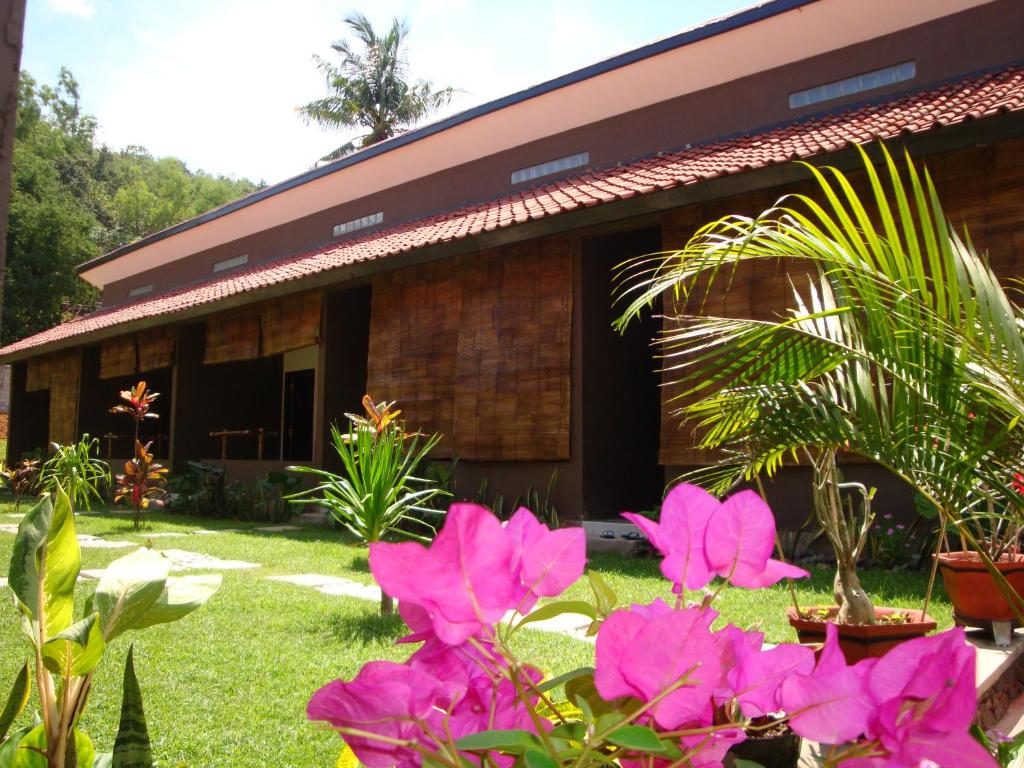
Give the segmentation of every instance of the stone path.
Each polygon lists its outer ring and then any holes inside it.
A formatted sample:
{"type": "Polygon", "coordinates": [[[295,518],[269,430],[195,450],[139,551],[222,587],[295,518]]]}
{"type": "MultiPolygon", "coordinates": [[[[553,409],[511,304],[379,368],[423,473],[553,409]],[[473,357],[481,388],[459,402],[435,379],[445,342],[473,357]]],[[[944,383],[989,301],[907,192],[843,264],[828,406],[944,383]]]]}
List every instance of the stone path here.
{"type": "Polygon", "coordinates": [[[159,550],[172,561],[172,570],[204,569],[223,570],[253,569],[261,567],[260,563],[235,560],[223,560],[206,555],[178,549],[159,550]]]}
{"type": "Polygon", "coordinates": [[[6,524],[0,524],[0,532],[8,533],[13,535],[17,533],[18,529],[18,525],[4,523],[6,524]]]}
{"type": "Polygon", "coordinates": [[[0,577],[0,588],[2,588],[6,587],[8,583],[8,579],[5,577],[0,577]]]}
{"type": "Polygon", "coordinates": [[[129,541],[117,540],[109,540],[87,534],[79,534],[77,537],[81,548],[108,549],[116,549],[134,547],[138,544],[129,541]]]}
{"type": "Polygon", "coordinates": [[[302,530],[301,526],[291,525],[278,525],[274,526],[255,527],[251,530],[262,532],[271,533],[300,530],[302,530]]]}

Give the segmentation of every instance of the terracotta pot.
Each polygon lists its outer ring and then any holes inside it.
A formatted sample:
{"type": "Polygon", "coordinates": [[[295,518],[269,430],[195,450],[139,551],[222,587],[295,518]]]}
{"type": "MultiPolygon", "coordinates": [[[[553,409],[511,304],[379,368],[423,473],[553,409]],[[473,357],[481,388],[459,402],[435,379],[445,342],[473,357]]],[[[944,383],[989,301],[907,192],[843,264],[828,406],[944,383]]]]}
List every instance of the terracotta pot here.
{"type": "Polygon", "coordinates": [[[730,748],[723,764],[728,767],[734,766],[736,759],[751,761],[765,768],[796,768],[799,763],[802,741],[801,737],[787,729],[786,733],[767,738],[749,738],[745,741],[730,748]]]}
{"type": "MultiPolygon", "coordinates": [[[[994,621],[1010,622],[1013,627],[1021,626],[1012,608],[994,581],[977,553],[963,551],[938,554],[938,569],[942,576],[946,591],[954,608],[954,617],[957,625],[982,628],[990,630],[994,621]]],[[[1024,595],[1024,555],[1006,555],[995,565],[1018,594],[1024,595]]]]}
{"type": "MultiPolygon", "coordinates": [[[[879,658],[893,647],[908,640],[923,636],[936,628],[937,624],[931,616],[925,614],[923,620],[900,624],[848,625],[837,623],[840,647],[849,665],[866,658],[879,658]]],[[[826,622],[799,618],[795,608],[790,607],[787,612],[790,625],[796,629],[800,642],[805,644],[825,642],[826,622]]],[[[920,610],[889,608],[875,608],[875,617],[882,617],[898,613],[909,613],[914,619],[920,616],[920,610]]],[[[836,605],[827,608],[830,623],[839,611],[836,605]]],[[[817,611],[825,607],[813,606],[807,610],[817,611]]]]}

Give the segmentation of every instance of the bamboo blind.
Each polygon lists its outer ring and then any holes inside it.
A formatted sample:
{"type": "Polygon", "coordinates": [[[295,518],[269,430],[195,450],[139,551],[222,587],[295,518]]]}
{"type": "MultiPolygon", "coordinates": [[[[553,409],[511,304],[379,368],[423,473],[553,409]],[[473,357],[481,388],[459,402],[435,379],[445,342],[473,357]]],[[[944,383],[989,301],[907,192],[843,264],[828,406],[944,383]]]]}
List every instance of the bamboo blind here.
{"type": "Polygon", "coordinates": [[[144,372],[172,366],[176,340],[177,330],[175,326],[162,326],[138,333],[138,371],[144,372]]]}
{"type": "Polygon", "coordinates": [[[261,308],[262,356],[270,356],[319,343],[321,315],[321,291],[310,291],[296,296],[289,296],[267,302],[261,308]]]}
{"type": "Polygon", "coordinates": [[[443,436],[438,455],[449,455],[451,448],[455,376],[462,291],[455,261],[447,260],[414,266],[377,275],[373,282],[369,347],[367,392],[376,400],[397,401],[410,429],[417,429],[429,434],[440,432],[443,436]]]}
{"type": "Polygon", "coordinates": [[[64,445],[76,442],[78,438],[78,422],[79,388],[81,364],[81,354],[80,350],[54,355],[54,366],[51,378],[48,433],[50,442],[64,445]]]}
{"type": "Polygon", "coordinates": [[[25,391],[38,391],[50,388],[55,362],[54,355],[47,354],[31,358],[27,361],[25,391]]]}
{"type": "Polygon", "coordinates": [[[573,249],[570,240],[552,238],[466,258],[473,265],[465,270],[455,383],[454,448],[459,457],[471,460],[567,460],[569,456],[570,372],[573,249]]]}
{"type": "Polygon", "coordinates": [[[216,315],[206,321],[206,335],[204,357],[204,364],[210,364],[253,359],[259,357],[260,327],[260,315],[256,309],[245,308],[240,310],[230,311],[216,315]]]}
{"type": "Polygon", "coordinates": [[[135,373],[137,369],[137,363],[136,340],[134,335],[127,335],[105,340],[100,345],[100,362],[99,379],[108,379],[135,373]]]}

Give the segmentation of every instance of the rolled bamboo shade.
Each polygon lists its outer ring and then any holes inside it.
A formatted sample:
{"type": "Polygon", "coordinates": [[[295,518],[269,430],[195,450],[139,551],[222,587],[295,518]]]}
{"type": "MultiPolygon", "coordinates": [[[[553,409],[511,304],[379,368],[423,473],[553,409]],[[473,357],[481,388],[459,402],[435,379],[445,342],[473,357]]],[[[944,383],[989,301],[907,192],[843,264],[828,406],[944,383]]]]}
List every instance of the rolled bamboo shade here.
{"type": "Polygon", "coordinates": [[[102,341],[100,349],[100,360],[99,379],[109,379],[136,373],[137,369],[137,359],[136,340],[134,334],[102,341]]]}
{"type": "Polygon", "coordinates": [[[267,302],[260,308],[262,336],[262,356],[270,356],[319,343],[321,315],[321,293],[317,291],[310,291],[294,296],[284,297],[267,302]]]}
{"type": "Polygon", "coordinates": [[[137,339],[138,345],[138,371],[143,372],[172,366],[176,339],[176,326],[164,326],[140,332],[137,339]]]}
{"type": "Polygon", "coordinates": [[[48,434],[50,442],[65,445],[78,441],[78,422],[79,388],[81,364],[81,354],[80,349],[54,356],[54,366],[51,377],[48,434]]]}
{"type": "Polygon", "coordinates": [[[204,364],[210,364],[253,359],[259,357],[260,327],[260,315],[256,309],[246,309],[226,312],[214,316],[206,321],[206,335],[204,357],[204,364]]]}
{"type": "Polygon", "coordinates": [[[25,387],[26,391],[38,391],[50,388],[51,384],[52,374],[54,367],[54,355],[41,355],[28,359],[26,367],[26,380],[25,387]]]}

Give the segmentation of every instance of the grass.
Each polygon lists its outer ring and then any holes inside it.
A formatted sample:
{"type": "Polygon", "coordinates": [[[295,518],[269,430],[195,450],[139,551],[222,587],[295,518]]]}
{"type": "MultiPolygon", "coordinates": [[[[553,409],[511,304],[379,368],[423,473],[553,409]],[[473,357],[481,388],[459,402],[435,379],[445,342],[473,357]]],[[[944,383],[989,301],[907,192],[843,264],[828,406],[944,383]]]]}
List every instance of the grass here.
{"type": "MultiPolygon", "coordinates": [[[[224,585],[206,606],[178,623],[154,627],[115,639],[100,666],[82,726],[100,750],[109,750],[115,735],[124,657],[129,643],[133,643],[157,765],[195,768],[275,766],[301,768],[333,766],[341,744],[335,735],[305,720],[305,705],[312,692],[331,679],[351,677],[370,658],[404,660],[411,648],[392,644],[405,630],[399,619],[378,617],[375,603],[324,595],[312,589],[264,579],[267,575],[315,572],[371,583],[365,550],[350,544],[341,532],[316,528],[270,534],[253,531],[257,524],[150,514],[142,532],[133,532],[128,517],[104,512],[77,516],[78,532],[144,544],[149,533],[230,527],[243,530],[211,536],[151,539],[155,549],[180,548],[221,558],[261,562],[260,569],[224,572],[224,585]]],[[[795,639],[783,616],[790,599],[783,588],[756,591],[726,590],[717,604],[724,620],[745,627],[759,622],[772,642],[795,639]]],[[[597,555],[590,562],[620,594],[622,604],[671,596],[655,561],[597,555]]],[[[554,675],[592,662],[593,646],[574,639],[548,633],[520,632],[519,653],[554,675]]],[[[918,608],[927,575],[865,572],[861,579],[879,604],[918,608]]],[[[0,699],[29,649],[8,593],[0,605],[0,699]]],[[[823,569],[798,590],[802,604],[829,602],[831,574],[823,569]]],[[[82,549],[83,568],[100,568],[130,550],[82,549]]],[[[0,576],[6,576],[15,537],[0,532],[0,576]]],[[[940,594],[931,611],[943,627],[951,624],[949,605],[940,594]]],[[[0,502],[0,522],[12,523],[13,504],[0,502]]],[[[95,584],[81,582],[77,591],[80,606],[95,584]]],[[[578,582],[566,597],[587,597],[587,588],[578,582]]]]}

